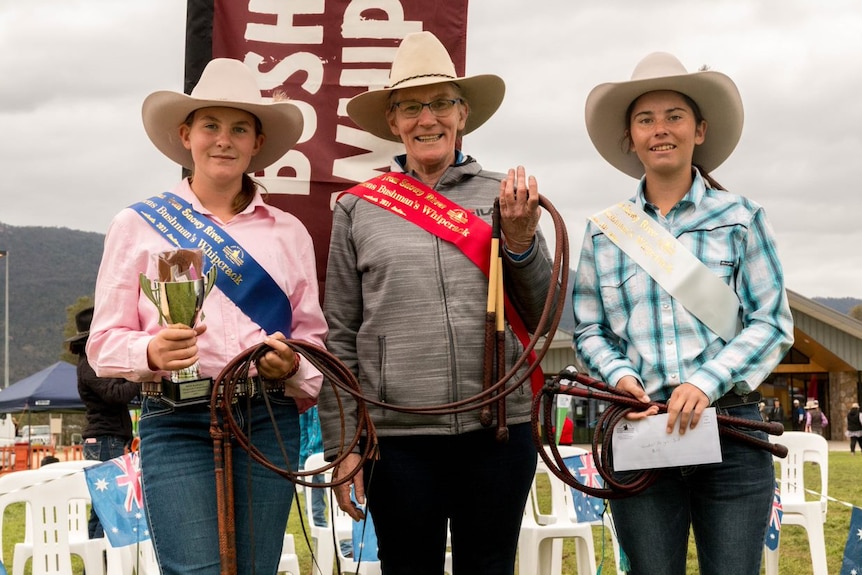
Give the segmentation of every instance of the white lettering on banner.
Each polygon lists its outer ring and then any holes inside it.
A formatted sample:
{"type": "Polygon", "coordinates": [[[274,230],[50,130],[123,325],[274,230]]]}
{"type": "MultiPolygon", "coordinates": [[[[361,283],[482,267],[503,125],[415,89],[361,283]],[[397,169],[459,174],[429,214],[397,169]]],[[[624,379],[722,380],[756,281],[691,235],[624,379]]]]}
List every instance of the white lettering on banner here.
{"type": "Polygon", "coordinates": [[[422,31],[422,22],[414,21],[405,21],[403,7],[399,0],[379,0],[375,1],[367,0],[352,0],[345,10],[342,34],[344,38],[402,38],[409,33],[422,31]],[[363,12],[374,9],[386,12],[387,18],[370,20],[362,16],[363,12]]]}
{"type": "Polygon", "coordinates": [[[324,14],[324,0],[291,0],[287,2],[283,0],[249,0],[248,8],[250,12],[272,15],[276,15],[276,25],[253,23],[248,23],[245,32],[246,40],[283,44],[289,38],[290,43],[303,44],[321,44],[323,40],[323,26],[293,26],[293,16],[300,14],[324,14]]]}
{"type": "MultiPolygon", "coordinates": [[[[255,22],[246,22],[242,37],[249,42],[284,46],[295,45],[305,48],[276,61],[260,54],[267,54],[265,46],[245,53],[243,60],[255,73],[263,92],[275,91],[290,78],[301,79],[300,88],[309,95],[319,94],[324,82],[324,74],[331,58],[309,51],[309,46],[322,45],[326,32],[323,25],[296,26],[298,16],[319,16],[319,22],[324,20],[325,0],[248,0],[248,12],[266,17],[255,22]]],[[[380,39],[400,39],[409,33],[422,31],[424,26],[421,20],[405,20],[404,5],[398,0],[350,0],[344,8],[341,35],[343,39],[365,44],[380,39]]],[[[348,150],[343,158],[332,158],[332,176],[350,181],[362,181],[379,174],[378,169],[388,166],[391,157],[403,150],[402,144],[380,139],[355,128],[352,123],[340,122],[336,126],[335,142],[348,150]]],[[[397,46],[352,45],[342,47],[340,57],[330,65],[339,67],[338,88],[358,88],[357,93],[386,86],[397,46]],[[346,63],[361,67],[345,68],[346,63]]],[[[305,153],[293,148],[257,177],[271,194],[311,195],[312,179],[329,180],[327,174],[313,174],[312,162],[305,153]]],[[[298,143],[303,144],[313,140],[319,129],[318,113],[335,114],[338,119],[346,118],[347,97],[338,99],[337,110],[321,110],[291,94],[291,101],[302,110],[304,121],[303,132],[298,143]]],[[[305,18],[305,22],[315,22],[315,18],[305,18]]]]}

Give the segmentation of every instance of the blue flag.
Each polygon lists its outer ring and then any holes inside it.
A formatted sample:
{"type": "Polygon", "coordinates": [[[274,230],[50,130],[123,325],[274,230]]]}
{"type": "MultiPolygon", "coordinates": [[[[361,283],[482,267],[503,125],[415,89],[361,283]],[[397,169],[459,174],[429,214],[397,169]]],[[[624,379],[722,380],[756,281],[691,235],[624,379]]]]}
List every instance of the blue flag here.
{"type": "Polygon", "coordinates": [[[856,507],[852,507],[850,526],[847,541],[845,546],[843,560],[840,575],[862,575],[862,509],[856,507]]]}
{"type": "MultiPolygon", "coordinates": [[[[563,458],[564,463],[572,475],[580,483],[588,487],[601,488],[605,485],[603,480],[593,461],[592,453],[587,453],[582,455],[563,458]]],[[[601,519],[604,508],[604,503],[603,499],[591,496],[575,488],[571,488],[576,516],[579,522],[589,522],[601,519]]]]}
{"type": "Polygon", "coordinates": [[[147,540],[150,536],[143,506],[143,495],[141,481],[140,461],[137,453],[130,453],[84,469],[92,504],[98,516],[108,539],[113,547],[121,547],[147,540]]]}
{"type": "Polygon", "coordinates": [[[774,551],[778,548],[783,510],[780,497],[780,488],[778,482],[776,481],[771,511],[770,516],[770,520],[765,539],[765,546],[769,549],[774,551]]]}
{"type": "MultiPolygon", "coordinates": [[[[365,519],[359,522],[353,521],[352,528],[353,561],[358,562],[370,562],[379,561],[378,554],[378,543],[373,521],[369,510],[365,507],[365,519]]],[[[351,499],[355,504],[356,502],[351,491],[351,499]]],[[[364,509],[363,508],[357,504],[360,509],[364,509]]]]}

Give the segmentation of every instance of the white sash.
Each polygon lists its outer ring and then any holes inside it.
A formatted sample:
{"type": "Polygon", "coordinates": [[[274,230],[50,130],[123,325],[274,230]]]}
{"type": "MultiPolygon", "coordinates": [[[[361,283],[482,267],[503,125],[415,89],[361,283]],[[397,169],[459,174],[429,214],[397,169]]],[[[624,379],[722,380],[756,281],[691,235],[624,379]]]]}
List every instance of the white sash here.
{"type": "Polygon", "coordinates": [[[609,239],[628,255],[674,298],[711,330],[727,343],[742,329],[739,319],[739,301],[734,291],[662,226],[658,225],[633,202],[620,202],[605,209],[590,218],[609,239]]]}

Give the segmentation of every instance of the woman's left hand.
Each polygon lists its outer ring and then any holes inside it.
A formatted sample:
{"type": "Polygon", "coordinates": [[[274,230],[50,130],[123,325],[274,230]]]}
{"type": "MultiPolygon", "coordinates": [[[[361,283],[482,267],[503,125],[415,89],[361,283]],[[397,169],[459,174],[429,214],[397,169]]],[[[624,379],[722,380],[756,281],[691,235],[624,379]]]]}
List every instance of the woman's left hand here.
{"type": "Polygon", "coordinates": [[[679,420],[679,434],[684,436],[686,429],[695,428],[700,419],[703,412],[710,404],[708,396],[696,386],[690,383],[683,383],[674,389],[667,403],[667,411],[668,417],[666,431],[669,434],[673,432],[678,418],[679,420]]]}
{"type": "Polygon", "coordinates": [[[500,188],[500,223],[506,246],[511,252],[518,253],[526,252],[532,244],[541,213],[539,206],[539,195],[537,183],[534,176],[526,177],[524,166],[520,166],[516,169],[509,169],[506,179],[501,181],[500,188]]]}
{"type": "Polygon", "coordinates": [[[258,361],[258,371],[259,375],[267,379],[280,379],[293,370],[298,358],[294,352],[286,343],[286,339],[281,332],[276,332],[266,338],[264,343],[272,348],[258,361]]]}

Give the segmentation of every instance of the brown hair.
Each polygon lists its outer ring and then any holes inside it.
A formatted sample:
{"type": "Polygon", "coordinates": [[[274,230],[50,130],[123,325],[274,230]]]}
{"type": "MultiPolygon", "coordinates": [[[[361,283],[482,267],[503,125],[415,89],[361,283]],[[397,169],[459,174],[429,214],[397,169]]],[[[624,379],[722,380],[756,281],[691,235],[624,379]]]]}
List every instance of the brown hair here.
{"type": "MultiPolygon", "coordinates": [[[[632,146],[631,135],[629,128],[631,121],[634,106],[640,96],[631,102],[626,111],[625,118],[625,124],[626,128],[625,133],[621,141],[621,146],[623,150],[630,150],[632,146]]],[[[696,102],[686,94],[678,92],[692,111],[694,115],[696,124],[699,125],[706,120],[696,102]]],[[[698,170],[706,181],[709,187],[713,189],[726,191],[702,166],[693,163],[692,165],[698,170]]]]}

